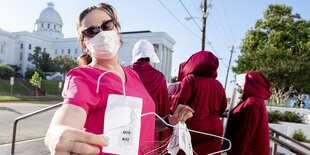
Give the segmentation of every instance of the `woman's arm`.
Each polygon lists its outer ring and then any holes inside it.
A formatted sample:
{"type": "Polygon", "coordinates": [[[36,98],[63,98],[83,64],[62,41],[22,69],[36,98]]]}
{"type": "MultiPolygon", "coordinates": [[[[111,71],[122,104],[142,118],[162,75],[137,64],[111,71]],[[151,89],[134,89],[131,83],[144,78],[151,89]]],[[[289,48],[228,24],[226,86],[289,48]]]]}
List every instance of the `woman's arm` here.
{"type": "Polygon", "coordinates": [[[73,153],[80,154],[97,154],[101,151],[97,147],[92,145],[106,146],[109,145],[105,138],[101,135],[97,135],[90,133],[82,131],[83,127],[85,123],[87,114],[83,108],[70,104],[63,104],[60,109],[57,110],[53,118],[45,138],[45,144],[52,154],[69,154],[73,153]]]}
{"type": "MultiPolygon", "coordinates": [[[[188,106],[184,105],[178,105],[178,106],[172,117],[168,115],[162,118],[167,123],[172,125],[176,125],[179,121],[184,121],[184,123],[187,119],[192,117],[194,112],[195,111],[188,106]]],[[[155,132],[159,132],[168,129],[168,126],[158,118],[155,121],[155,132]]]]}
{"type": "Polygon", "coordinates": [[[175,91],[173,93],[171,99],[171,109],[173,113],[176,110],[177,106],[181,104],[186,105],[191,105],[188,102],[188,101],[190,98],[192,94],[193,96],[192,92],[193,80],[193,76],[191,75],[187,76],[186,76],[177,87],[175,91]]]}

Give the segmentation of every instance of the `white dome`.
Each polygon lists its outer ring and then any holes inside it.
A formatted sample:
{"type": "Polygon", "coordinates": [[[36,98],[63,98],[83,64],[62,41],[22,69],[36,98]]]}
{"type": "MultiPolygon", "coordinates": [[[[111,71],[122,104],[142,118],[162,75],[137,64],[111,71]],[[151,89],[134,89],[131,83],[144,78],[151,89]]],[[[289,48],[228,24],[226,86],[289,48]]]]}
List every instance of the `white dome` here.
{"type": "Polygon", "coordinates": [[[61,25],[63,24],[62,21],[61,17],[57,11],[53,8],[54,4],[50,2],[47,4],[48,6],[46,9],[42,10],[40,14],[38,19],[36,20],[41,21],[47,21],[54,22],[61,25]]]}
{"type": "Polygon", "coordinates": [[[48,7],[41,11],[41,12],[38,19],[35,20],[34,26],[34,30],[33,32],[37,34],[47,36],[53,38],[63,38],[62,29],[63,24],[61,18],[61,17],[56,10],[53,9],[54,4],[50,2],[46,5],[48,5],[48,7]]]}

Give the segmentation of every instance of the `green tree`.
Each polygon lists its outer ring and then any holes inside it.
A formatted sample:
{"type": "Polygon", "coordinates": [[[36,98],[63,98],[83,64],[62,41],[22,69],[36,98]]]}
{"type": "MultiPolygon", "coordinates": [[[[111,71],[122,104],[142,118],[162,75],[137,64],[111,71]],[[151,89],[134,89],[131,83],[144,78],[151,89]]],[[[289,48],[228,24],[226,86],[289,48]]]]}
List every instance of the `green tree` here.
{"type": "Polygon", "coordinates": [[[35,87],[36,87],[36,98],[40,98],[38,96],[38,92],[37,88],[41,88],[41,83],[42,79],[37,72],[35,72],[31,79],[30,78],[29,83],[35,87]]]}
{"type": "Polygon", "coordinates": [[[171,83],[177,82],[178,78],[178,76],[175,76],[171,78],[171,83]]]}
{"type": "Polygon", "coordinates": [[[57,71],[65,75],[68,71],[69,72],[72,68],[77,67],[77,62],[75,60],[74,61],[70,55],[56,55],[56,56],[52,58],[51,64],[52,64],[54,72],[55,71],[57,71]]]}
{"type": "Polygon", "coordinates": [[[284,5],[269,5],[264,14],[264,19],[257,20],[255,27],[248,30],[245,37],[242,41],[240,48],[241,55],[237,61],[237,66],[232,69],[238,74],[253,71],[258,71],[264,74],[271,82],[273,95],[271,98],[272,103],[279,104],[283,104],[292,92],[296,91],[302,93],[310,93],[310,83],[309,85],[310,77],[310,42],[309,38],[310,32],[310,21],[302,19],[299,14],[292,14],[292,8],[284,5]]]}
{"type": "Polygon", "coordinates": [[[51,66],[50,62],[51,60],[50,55],[46,52],[41,52],[41,47],[37,46],[36,46],[34,50],[34,53],[33,54],[29,54],[28,60],[32,62],[32,64],[34,64],[36,68],[38,68],[45,72],[47,72],[51,70],[51,66]]]}

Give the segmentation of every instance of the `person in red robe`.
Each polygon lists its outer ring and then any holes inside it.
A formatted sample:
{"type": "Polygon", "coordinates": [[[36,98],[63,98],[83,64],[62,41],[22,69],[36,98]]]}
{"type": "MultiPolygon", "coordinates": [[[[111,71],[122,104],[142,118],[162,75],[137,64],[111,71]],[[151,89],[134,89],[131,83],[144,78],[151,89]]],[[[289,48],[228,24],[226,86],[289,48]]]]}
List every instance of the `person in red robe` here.
{"type": "Polygon", "coordinates": [[[178,80],[178,81],[182,81],[182,80],[186,75],[185,76],[183,70],[186,63],[187,62],[184,62],[180,64],[179,67],[178,80]]]}
{"type": "MultiPolygon", "coordinates": [[[[186,122],[187,127],[190,129],[222,136],[223,132],[223,125],[220,119],[221,114],[225,111],[227,104],[226,96],[224,88],[218,80],[216,80],[217,74],[217,69],[219,65],[218,58],[208,51],[201,51],[191,56],[179,71],[179,75],[184,76],[180,78],[181,82],[178,86],[174,92],[172,96],[172,110],[176,109],[177,105],[182,104],[190,106],[195,112],[192,118],[188,119],[186,122]]],[[[221,139],[209,136],[193,133],[189,133],[191,134],[192,144],[194,151],[199,155],[203,155],[215,152],[221,150],[221,139]]]]}
{"type": "Polygon", "coordinates": [[[179,67],[178,77],[177,82],[172,83],[168,84],[167,89],[168,87],[168,95],[169,105],[171,109],[171,97],[173,93],[184,77],[183,72],[183,70],[182,72],[184,66],[186,62],[184,62],[180,64],[179,67]]]}
{"type": "MultiPolygon", "coordinates": [[[[140,79],[148,92],[154,101],[155,103],[155,111],[159,116],[164,117],[170,114],[170,108],[168,100],[168,92],[165,77],[162,73],[154,68],[150,65],[150,62],[155,63],[159,63],[159,60],[154,50],[153,46],[149,41],[145,40],[139,40],[135,45],[133,50],[132,53],[133,57],[132,61],[133,65],[129,66],[132,69],[139,75],[140,79]]],[[[155,137],[157,141],[164,141],[170,136],[172,131],[169,129],[158,133],[156,133],[156,137],[155,137]]],[[[164,147],[163,149],[160,150],[164,150],[164,147]]]]}
{"type": "MultiPolygon", "coordinates": [[[[232,155],[239,154],[237,155],[248,154],[255,154],[266,155],[270,154],[269,138],[268,115],[265,104],[264,100],[268,100],[271,95],[270,88],[271,86],[269,80],[265,76],[258,72],[250,72],[246,74],[245,79],[244,86],[241,86],[243,90],[242,96],[242,100],[229,114],[229,118],[226,130],[225,137],[231,141],[232,147],[227,153],[232,155]]],[[[224,141],[222,148],[224,149],[228,147],[228,143],[224,141]]]]}

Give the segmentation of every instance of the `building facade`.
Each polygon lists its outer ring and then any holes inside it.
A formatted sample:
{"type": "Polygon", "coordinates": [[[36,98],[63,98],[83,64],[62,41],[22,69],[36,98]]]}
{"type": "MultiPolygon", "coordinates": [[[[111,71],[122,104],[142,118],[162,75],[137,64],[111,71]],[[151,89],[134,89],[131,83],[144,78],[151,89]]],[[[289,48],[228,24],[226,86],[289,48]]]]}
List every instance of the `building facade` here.
{"type": "MultiPolygon", "coordinates": [[[[32,68],[35,66],[28,60],[29,54],[33,53],[35,47],[39,46],[43,52],[49,53],[51,58],[57,55],[70,55],[73,59],[77,59],[80,54],[85,51],[80,46],[76,38],[64,38],[62,31],[63,23],[60,15],[54,8],[54,4],[49,2],[47,8],[41,11],[41,12],[37,19],[35,19],[33,32],[24,31],[18,32],[10,32],[0,29],[0,64],[21,66],[20,72],[23,76],[28,68],[32,68]]],[[[119,52],[119,63],[124,66],[130,65],[132,57],[131,52],[136,42],[141,39],[145,39],[151,42],[154,46],[156,52],[161,62],[158,64],[150,64],[155,68],[164,74],[167,82],[171,82],[172,53],[175,42],[167,33],[163,32],[139,31],[133,32],[122,32],[121,35],[124,43],[119,52]]]]}

